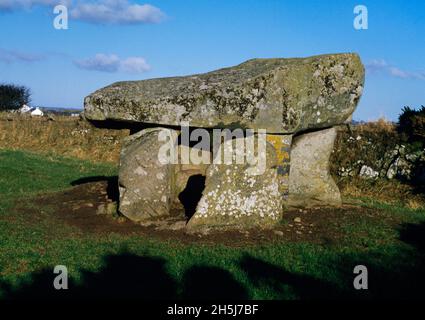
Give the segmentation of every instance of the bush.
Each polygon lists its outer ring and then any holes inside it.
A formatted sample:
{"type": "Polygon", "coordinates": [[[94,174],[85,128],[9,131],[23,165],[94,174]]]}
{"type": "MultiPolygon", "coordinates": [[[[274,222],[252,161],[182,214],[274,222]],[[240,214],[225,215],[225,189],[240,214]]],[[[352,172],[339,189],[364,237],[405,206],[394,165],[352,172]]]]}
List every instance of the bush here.
{"type": "Polygon", "coordinates": [[[424,147],[425,143],[425,106],[423,106],[417,110],[412,109],[409,107],[403,107],[401,115],[400,113],[397,129],[401,136],[404,141],[424,147]]]}
{"type": "Polygon", "coordinates": [[[12,110],[16,110],[22,107],[22,105],[30,103],[30,98],[31,94],[29,89],[27,87],[10,84],[0,84],[0,111],[12,110]]]}

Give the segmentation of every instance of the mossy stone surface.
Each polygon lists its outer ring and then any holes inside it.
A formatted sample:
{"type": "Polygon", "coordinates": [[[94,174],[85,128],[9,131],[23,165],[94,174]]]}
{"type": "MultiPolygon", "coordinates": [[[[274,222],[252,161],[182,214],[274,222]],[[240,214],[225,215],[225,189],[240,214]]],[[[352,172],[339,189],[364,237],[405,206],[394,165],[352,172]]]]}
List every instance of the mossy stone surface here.
{"type": "Polygon", "coordinates": [[[85,98],[85,117],[90,120],[104,120],[137,122],[162,125],[179,126],[183,122],[189,122],[189,126],[210,128],[237,125],[243,128],[266,129],[268,133],[281,133],[290,134],[309,129],[325,128],[343,123],[353,113],[362,94],[364,82],[364,68],[357,54],[346,53],[316,56],[307,58],[281,59],[253,59],[239,65],[203,74],[138,81],[118,82],[97,91],[85,98]]]}

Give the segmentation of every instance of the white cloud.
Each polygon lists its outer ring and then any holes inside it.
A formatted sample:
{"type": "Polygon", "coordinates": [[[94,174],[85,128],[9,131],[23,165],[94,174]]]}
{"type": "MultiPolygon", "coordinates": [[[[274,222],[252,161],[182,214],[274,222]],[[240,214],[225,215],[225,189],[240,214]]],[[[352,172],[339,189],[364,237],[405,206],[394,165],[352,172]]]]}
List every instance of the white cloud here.
{"type": "Polygon", "coordinates": [[[114,73],[114,72],[137,73],[142,73],[150,70],[150,67],[144,58],[140,57],[131,57],[124,59],[120,59],[117,55],[113,54],[104,54],[100,53],[91,58],[83,59],[74,61],[75,65],[82,69],[95,71],[108,72],[114,73]]]}
{"type": "Polygon", "coordinates": [[[372,72],[377,72],[388,67],[388,63],[385,60],[381,59],[374,59],[376,60],[372,60],[370,63],[366,64],[366,67],[367,71],[372,72]]]}
{"type": "Polygon", "coordinates": [[[415,77],[415,74],[407,72],[396,67],[389,67],[388,72],[389,70],[390,75],[394,76],[395,77],[406,79],[410,78],[415,77]]]}
{"type": "Polygon", "coordinates": [[[140,4],[132,4],[127,0],[102,0],[88,3],[78,3],[70,12],[71,18],[91,23],[100,24],[127,24],[150,23],[158,23],[162,21],[165,16],[160,9],[148,4],[138,5],[140,4]]]}
{"type": "Polygon", "coordinates": [[[89,1],[77,0],[0,0],[0,11],[29,10],[36,6],[46,6],[53,7],[60,4],[66,5],[69,10],[70,18],[76,20],[82,21],[95,24],[132,24],[155,23],[159,23],[165,18],[165,14],[158,8],[149,4],[142,4],[132,3],[128,0],[93,0],[89,1]]]}
{"type": "Polygon", "coordinates": [[[425,80],[425,72],[411,72],[403,70],[395,66],[391,65],[381,58],[380,60],[372,60],[370,63],[366,64],[366,68],[367,72],[372,73],[370,74],[379,73],[389,75],[389,76],[402,79],[410,79],[425,80]]]}
{"type": "Polygon", "coordinates": [[[144,58],[138,57],[130,57],[120,62],[120,67],[121,71],[129,73],[142,73],[150,70],[150,66],[147,63],[144,58]]]}
{"type": "Polygon", "coordinates": [[[28,63],[40,61],[45,59],[46,57],[42,55],[28,53],[14,50],[11,50],[0,48],[0,62],[8,63],[21,62],[28,62],[28,63]]]}
{"type": "Polygon", "coordinates": [[[30,9],[35,6],[39,5],[44,6],[54,6],[59,4],[63,4],[68,5],[71,3],[71,0],[0,0],[0,11],[12,11],[22,9],[30,9]]]}
{"type": "MultiPolygon", "coordinates": [[[[108,72],[113,73],[118,72],[140,74],[148,71],[152,68],[150,66],[143,57],[130,57],[122,59],[117,54],[108,54],[98,53],[94,57],[83,59],[73,61],[76,66],[82,69],[94,71],[108,72]]],[[[44,60],[55,54],[53,53],[43,55],[19,51],[0,48],[0,63],[5,63],[9,64],[14,63],[32,63],[44,60]]]]}

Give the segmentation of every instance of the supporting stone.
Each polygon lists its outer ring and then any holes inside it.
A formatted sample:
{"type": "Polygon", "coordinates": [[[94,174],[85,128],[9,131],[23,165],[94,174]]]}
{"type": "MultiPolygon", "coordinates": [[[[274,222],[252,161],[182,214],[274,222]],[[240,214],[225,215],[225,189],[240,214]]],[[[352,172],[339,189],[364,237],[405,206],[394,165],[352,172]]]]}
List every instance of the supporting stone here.
{"type": "MultiPolygon", "coordinates": [[[[208,169],[206,175],[206,186],[195,214],[189,222],[187,226],[189,230],[194,231],[201,229],[249,228],[253,227],[264,228],[271,227],[281,220],[284,199],[280,191],[287,189],[287,184],[282,188],[281,184],[285,181],[284,174],[278,172],[281,165],[285,161],[281,154],[277,153],[274,147],[270,142],[266,142],[264,153],[256,149],[256,154],[258,161],[256,165],[247,163],[243,164],[212,164],[208,169]],[[263,169],[261,166],[260,161],[265,161],[263,169]]],[[[233,152],[232,159],[236,160],[237,152],[235,147],[241,139],[247,145],[247,140],[257,138],[241,138],[233,140],[233,146],[224,143],[221,145],[225,152],[233,152]]],[[[258,146],[258,141],[253,145],[258,146]]]]}
{"type": "Polygon", "coordinates": [[[124,143],[121,153],[120,167],[119,172],[119,184],[120,198],[119,211],[130,219],[137,222],[168,216],[170,212],[170,207],[173,201],[174,193],[173,189],[174,183],[174,164],[164,164],[159,161],[160,148],[164,146],[164,142],[160,142],[158,136],[161,131],[167,133],[170,137],[173,136],[177,137],[178,132],[170,129],[155,128],[153,129],[146,129],[127,138],[124,143]]]}
{"type": "Polygon", "coordinates": [[[332,177],[329,171],[329,160],[337,133],[335,128],[331,128],[314,132],[302,134],[294,138],[291,150],[291,162],[289,178],[289,194],[288,205],[298,207],[327,206],[341,206],[341,198],[339,190],[332,177]]]}

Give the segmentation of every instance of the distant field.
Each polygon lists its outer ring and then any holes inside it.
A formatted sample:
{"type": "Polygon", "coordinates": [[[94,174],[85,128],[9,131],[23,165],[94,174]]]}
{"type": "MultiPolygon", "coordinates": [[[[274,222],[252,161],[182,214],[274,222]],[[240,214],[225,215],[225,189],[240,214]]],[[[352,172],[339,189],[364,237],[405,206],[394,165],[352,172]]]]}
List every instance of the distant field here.
{"type": "Polygon", "coordinates": [[[115,165],[33,153],[2,149],[0,153],[0,297],[7,299],[54,297],[60,299],[90,296],[94,297],[143,298],[249,298],[264,299],[365,298],[423,297],[425,257],[425,210],[414,210],[396,205],[390,206],[368,199],[344,199],[347,204],[342,210],[325,209],[300,213],[303,222],[314,221],[310,224],[294,225],[294,213],[287,214],[281,228],[284,236],[257,237],[232,234],[234,245],[221,236],[219,244],[213,245],[208,236],[198,238],[159,234],[115,218],[95,217],[95,201],[85,197],[118,173],[115,165]],[[58,293],[52,290],[53,266],[67,265],[71,277],[70,290],[58,293]],[[369,272],[369,291],[357,291],[353,289],[353,267],[360,264],[367,265],[369,272]],[[84,220],[78,213],[82,205],[92,209],[92,216],[84,220]],[[74,217],[71,208],[76,208],[74,217]]]}

